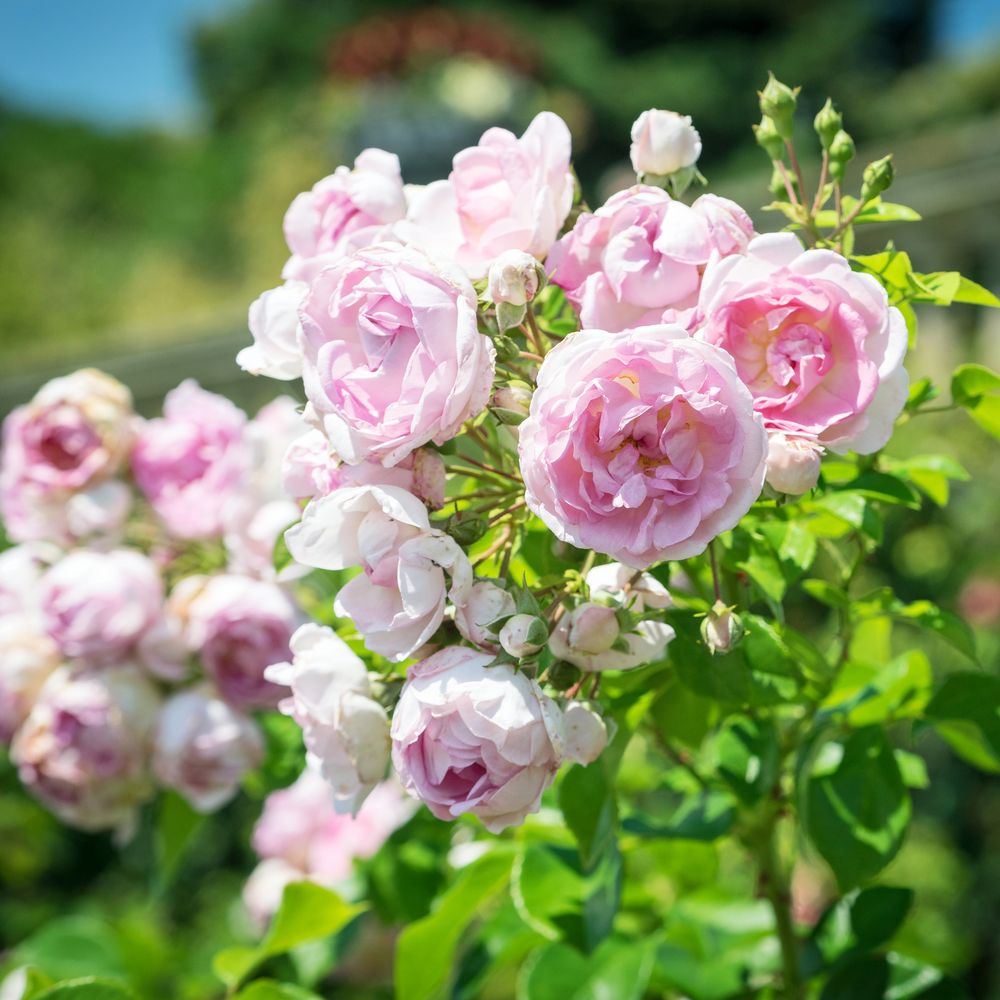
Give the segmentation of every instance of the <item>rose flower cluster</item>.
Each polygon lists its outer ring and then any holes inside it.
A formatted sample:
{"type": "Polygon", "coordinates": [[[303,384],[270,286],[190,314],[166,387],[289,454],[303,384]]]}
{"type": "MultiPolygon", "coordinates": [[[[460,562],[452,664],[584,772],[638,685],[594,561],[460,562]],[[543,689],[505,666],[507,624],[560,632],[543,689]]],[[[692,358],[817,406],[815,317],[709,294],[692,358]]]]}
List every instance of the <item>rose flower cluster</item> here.
{"type": "Polygon", "coordinates": [[[275,579],[271,551],[282,530],[298,518],[298,508],[280,489],[283,453],[303,429],[295,402],[278,398],[252,420],[227,400],[187,381],[168,394],[161,419],[144,420],[135,414],[128,389],[104,373],[82,370],[44,385],[32,401],[10,413],[4,424],[0,484],[0,515],[13,546],[0,554],[0,734],[25,786],[66,823],[88,830],[114,829],[125,836],[135,823],[137,807],[160,787],[175,789],[199,811],[214,811],[233,797],[244,775],[263,758],[264,741],[251,712],[275,706],[288,692],[263,676],[268,665],[288,659],[292,634],[306,619],[288,585],[275,579]]]}
{"type": "Polygon", "coordinates": [[[290,252],[282,286],[266,292],[249,309],[253,342],[237,359],[251,373],[304,382],[306,430],[285,455],[285,484],[305,509],[284,540],[297,563],[336,575],[336,628],[307,623],[291,637],[291,657],[266,671],[266,679],[291,691],[280,707],[301,725],[312,766],[330,783],[338,810],[356,812],[393,766],[404,788],[443,820],[472,814],[494,833],[525,820],[564,763],[595,761],[611,735],[600,709],[600,675],[658,661],[674,634],[663,613],[672,602],[656,564],[695,557],[744,518],[761,496],[801,495],[815,486],[825,451],[873,453],[886,442],[907,395],[905,323],[879,283],[830,249],[806,249],[793,233],[758,235],[742,207],[712,194],[684,202],[702,143],[689,118],[650,109],[634,124],[631,156],[640,182],[590,212],[582,202],[572,169],[570,130],[554,113],[540,113],[520,137],[497,127],[454,157],[450,176],[420,188],[404,184],[396,156],[371,148],[294,200],[283,226],[290,252]],[[580,567],[553,579],[536,575],[521,555],[541,536],[580,567]]]}

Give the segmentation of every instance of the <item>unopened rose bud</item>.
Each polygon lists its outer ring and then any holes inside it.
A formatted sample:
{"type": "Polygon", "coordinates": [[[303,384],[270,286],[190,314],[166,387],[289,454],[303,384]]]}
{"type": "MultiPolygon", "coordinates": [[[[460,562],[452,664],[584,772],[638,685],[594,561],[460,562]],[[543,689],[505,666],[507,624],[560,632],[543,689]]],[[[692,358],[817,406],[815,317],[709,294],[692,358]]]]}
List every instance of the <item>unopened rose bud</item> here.
{"type": "Polygon", "coordinates": [[[845,172],[847,163],[855,157],[855,146],[853,138],[841,128],[836,134],[829,149],[830,164],[829,171],[832,178],[836,180],[842,180],[845,172]]]}
{"type": "Polygon", "coordinates": [[[513,657],[522,658],[534,655],[544,647],[549,637],[548,627],[544,621],[536,616],[522,613],[514,615],[504,624],[499,634],[499,640],[503,649],[513,657]]]}
{"type": "Polygon", "coordinates": [[[777,80],[773,73],[769,73],[768,82],[759,94],[761,113],[772,120],[776,131],[782,139],[791,140],[793,131],[793,121],[799,88],[791,88],[777,80]]]}
{"type": "Polygon", "coordinates": [[[498,305],[504,303],[516,306],[523,306],[532,300],[545,282],[545,272],[538,260],[529,253],[515,249],[506,251],[496,258],[490,266],[488,273],[487,295],[492,302],[498,305]]]}
{"type": "Polygon", "coordinates": [[[769,486],[778,492],[796,496],[806,493],[816,485],[819,476],[823,449],[814,441],[773,431],[768,438],[768,451],[766,463],[766,480],[769,486]]]}
{"type": "Polygon", "coordinates": [[[701,628],[702,638],[713,654],[727,652],[738,644],[744,632],[744,627],[740,619],[731,608],[727,606],[720,601],[716,601],[709,612],[702,621],[701,628]]]}
{"type": "Polygon", "coordinates": [[[582,703],[573,701],[566,706],[563,716],[564,738],[564,753],[567,758],[585,766],[596,760],[607,746],[608,738],[607,726],[599,714],[593,709],[582,703]]]}
{"type": "Polygon", "coordinates": [[[702,144],[699,134],[692,124],[691,118],[669,110],[651,109],[642,113],[632,126],[630,155],[632,164],[638,175],[664,178],[677,172],[694,166],[701,154],[702,144]]]}
{"type": "Polygon", "coordinates": [[[891,154],[867,165],[863,172],[861,198],[864,203],[878,196],[890,187],[894,178],[894,171],[891,154]]]}
{"type": "Polygon", "coordinates": [[[620,630],[615,609],[592,603],[584,603],[573,612],[569,633],[569,643],[575,649],[587,654],[598,654],[606,652],[611,649],[618,637],[620,630]]]}
{"type": "Polygon", "coordinates": [[[461,512],[451,516],[444,526],[445,533],[461,546],[468,546],[473,544],[485,534],[488,528],[488,523],[485,517],[478,515],[468,514],[461,512]]]}
{"type": "Polygon", "coordinates": [[[431,510],[437,510],[444,506],[445,499],[446,473],[444,462],[440,454],[430,448],[420,448],[413,454],[413,468],[414,492],[431,510]]]}
{"type": "Polygon", "coordinates": [[[532,393],[528,387],[514,384],[508,384],[499,388],[494,392],[489,407],[501,422],[510,426],[516,426],[523,422],[528,416],[532,393]]]}
{"type": "Polygon", "coordinates": [[[829,151],[835,139],[842,127],[842,115],[836,111],[829,97],[824,105],[814,118],[814,128],[819,138],[823,149],[829,151]]]}
{"type": "Polygon", "coordinates": [[[564,660],[558,660],[548,668],[548,681],[555,690],[560,691],[568,690],[580,681],[582,674],[580,669],[574,665],[564,660]]]}
{"type": "Polygon", "coordinates": [[[467,600],[455,608],[455,623],[461,635],[477,646],[493,650],[497,650],[497,637],[495,632],[491,632],[488,627],[499,619],[515,614],[516,607],[513,597],[495,582],[488,580],[479,580],[472,585],[467,600]]]}
{"type": "Polygon", "coordinates": [[[787,200],[788,196],[788,188],[790,183],[792,190],[797,193],[795,179],[779,169],[775,163],[769,183],[769,189],[772,194],[781,199],[787,200]]]}
{"type": "Polygon", "coordinates": [[[771,118],[764,116],[758,125],[753,126],[754,135],[757,143],[767,154],[772,161],[778,161],[783,158],[785,150],[784,141],[778,133],[771,118]]]}

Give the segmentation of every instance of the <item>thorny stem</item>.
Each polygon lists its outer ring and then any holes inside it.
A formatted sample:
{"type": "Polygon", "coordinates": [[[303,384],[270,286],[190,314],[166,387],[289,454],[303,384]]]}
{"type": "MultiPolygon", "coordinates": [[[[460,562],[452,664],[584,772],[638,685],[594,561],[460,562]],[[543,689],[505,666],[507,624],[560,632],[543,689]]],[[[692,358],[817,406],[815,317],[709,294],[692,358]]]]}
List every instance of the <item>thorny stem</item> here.
{"type": "Polygon", "coordinates": [[[467,462],[489,474],[520,484],[519,478],[510,473],[481,462],[465,454],[459,455],[460,461],[467,462]]]}
{"type": "Polygon", "coordinates": [[[478,565],[488,560],[503,548],[511,538],[513,531],[511,522],[507,522],[503,526],[497,539],[491,544],[489,548],[475,558],[474,564],[478,565]]]}
{"type": "Polygon", "coordinates": [[[801,207],[799,200],[795,192],[794,184],[783,162],[776,160],[775,165],[781,176],[785,186],[790,202],[794,205],[801,207]]]}
{"type": "Polygon", "coordinates": [[[489,455],[496,461],[502,464],[503,460],[503,455],[489,439],[489,438],[481,426],[468,427],[468,432],[471,438],[477,442],[483,449],[489,455]]]}

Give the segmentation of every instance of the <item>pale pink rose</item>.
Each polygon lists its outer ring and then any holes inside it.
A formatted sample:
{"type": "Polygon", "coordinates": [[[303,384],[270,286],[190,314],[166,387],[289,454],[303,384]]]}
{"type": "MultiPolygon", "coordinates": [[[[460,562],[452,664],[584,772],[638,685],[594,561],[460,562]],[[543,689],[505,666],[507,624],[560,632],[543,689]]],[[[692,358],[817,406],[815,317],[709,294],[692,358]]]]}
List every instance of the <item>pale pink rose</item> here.
{"type": "Polygon", "coordinates": [[[658,176],[667,176],[696,163],[702,153],[702,142],[699,134],[692,124],[691,118],[668,110],[650,109],[643,112],[633,124],[631,134],[630,158],[636,173],[658,176]]]}
{"type": "Polygon", "coordinates": [[[153,756],[153,770],[160,783],[179,792],[198,811],[204,813],[214,812],[234,797],[245,774],[260,764],[264,754],[264,741],[255,722],[205,689],[191,688],[173,695],[162,706],[157,723],[153,756]]]}
{"type": "Polygon", "coordinates": [[[475,645],[495,652],[499,650],[498,633],[497,628],[491,631],[486,627],[499,619],[515,615],[516,609],[514,598],[494,581],[483,579],[475,581],[470,588],[465,602],[455,607],[455,623],[461,635],[475,645]]]}
{"type": "Polygon", "coordinates": [[[252,845],[263,860],[251,876],[244,891],[244,900],[257,923],[266,923],[279,906],[284,887],[291,881],[307,880],[331,887],[350,876],[355,860],[372,857],[393,832],[409,819],[414,809],[413,801],[405,799],[397,782],[387,781],[378,784],[355,817],[338,813],[333,805],[330,787],[314,768],[308,767],[293,785],[269,795],[253,832],[252,845]]]}
{"type": "Polygon", "coordinates": [[[820,472],[823,449],[815,440],[785,434],[779,431],[771,431],[768,436],[769,443],[767,461],[766,482],[773,489],[779,492],[797,496],[807,492],[816,486],[820,472]]]}
{"type": "Polygon", "coordinates": [[[390,467],[428,441],[442,444],[456,435],[463,422],[479,413],[487,402],[493,377],[495,352],[491,341],[477,330],[476,295],[470,283],[455,269],[447,270],[416,249],[395,244],[382,244],[358,253],[325,270],[315,279],[300,313],[303,332],[305,390],[321,426],[341,460],[353,464],[372,458],[390,467]]]}
{"type": "Polygon", "coordinates": [[[689,328],[694,320],[703,269],[716,249],[706,217],[658,188],[638,185],[614,195],[594,213],[581,213],[573,229],[554,246],[546,262],[553,283],[562,287],[580,314],[582,326],[614,331],[669,322],[689,328]]]}
{"type": "Polygon", "coordinates": [[[667,588],[648,573],[637,573],[634,569],[615,562],[593,567],[585,577],[592,598],[608,597],[636,614],[641,614],[647,610],[660,610],[670,608],[673,603],[667,588]]]}
{"type": "Polygon", "coordinates": [[[242,349],[236,357],[237,364],[249,373],[286,381],[302,377],[302,353],[298,338],[299,328],[298,310],[308,290],[307,282],[290,280],[282,285],[264,292],[249,307],[248,324],[254,343],[242,349]]]}
{"type": "Polygon", "coordinates": [[[237,709],[274,707],[287,691],[265,679],[265,669],[270,665],[286,661],[290,652],[289,642],[303,615],[286,591],[277,584],[232,574],[210,577],[188,604],[185,626],[185,638],[189,648],[198,653],[206,673],[214,682],[222,697],[237,709]]]}
{"type": "Polygon", "coordinates": [[[423,646],[442,623],[448,598],[457,605],[464,604],[472,584],[472,569],[467,557],[455,541],[440,531],[431,529],[426,509],[415,496],[395,486],[360,486],[340,489],[307,505],[301,522],[285,533],[286,543],[292,556],[301,564],[329,570],[361,565],[365,573],[351,579],[338,592],[334,607],[337,614],[351,618],[370,650],[396,660],[405,659],[423,646]],[[451,578],[451,587],[446,586],[446,572],[451,578]]]}
{"type": "Polygon", "coordinates": [[[384,777],[389,755],[389,720],[384,708],[373,699],[366,666],[331,629],[310,623],[302,626],[293,636],[291,642],[292,661],[271,666],[266,675],[277,683],[291,688],[291,696],[280,704],[281,711],[294,719],[302,729],[309,758],[329,784],[331,797],[339,811],[355,813],[380,780],[384,777]]]}
{"type": "Polygon", "coordinates": [[[14,546],[0,553],[0,616],[18,613],[38,614],[41,598],[39,584],[46,569],[60,558],[61,552],[56,546],[37,542],[31,542],[14,546]]]}
{"type": "Polygon", "coordinates": [[[180,538],[207,538],[221,535],[225,527],[227,506],[245,488],[251,456],[245,439],[246,415],[225,397],[205,391],[190,378],[166,395],[162,418],[150,421],[144,426],[132,453],[132,466],[136,482],[171,532],[180,538]]]}
{"type": "Polygon", "coordinates": [[[639,622],[632,631],[620,632],[614,609],[590,603],[584,603],[560,619],[549,640],[549,648],[555,657],[573,664],[585,672],[598,672],[608,670],[626,670],[662,659],[668,644],[675,636],[673,627],[661,622],[648,620],[639,622]],[[613,648],[619,639],[624,645],[625,649],[613,648]]]}
{"type": "Polygon", "coordinates": [[[64,545],[113,528],[98,517],[96,525],[88,522],[88,500],[76,504],[73,511],[67,509],[77,495],[87,490],[93,493],[120,471],[138,426],[129,391],[117,381],[93,369],[84,369],[46,383],[31,402],[13,411],[4,421],[0,475],[0,511],[8,537],[18,541],[53,541],[64,545]]]}
{"type": "Polygon", "coordinates": [[[585,330],[571,335],[548,354],[540,370],[528,420],[520,426],[519,452],[528,505],[560,539],[610,555],[628,565],[641,569],[661,560],[687,558],[702,552],[712,538],[735,525],[757,499],[763,483],[767,442],[761,418],[754,412],[749,391],[739,380],[731,358],[723,351],[689,338],[680,326],[647,327],[612,336],[602,330],[585,330]]]}
{"type": "Polygon", "coordinates": [[[495,833],[522,822],[527,814],[538,810],[542,793],[552,781],[563,757],[558,747],[564,743],[561,712],[531,679],[505,665],[487,668],[493,655],[462,647],[449,647],[410,668],[392,720],[393,762],[407,791],[425,803],[438,818],[449,820],[469,812],[479,817],[488,830],[495,833]]]}
{"type": "Polygon", "coordinates": [[[101,665],[119,660],[131,653],[141,638],[159,618],[164,595],[163,586],[158,570],[149,558],[134,550],[119,549],[107,552],[76,550],[67,555],[46,572],[40,584],[42,614],[46,629],[66,657],[101,665]]]}
{"type": "Polygon", "coordinates": [[[726,256],[745,252],[751,239],[756,235],[751,218],[743,208],[733,201],[707,192],[699,197],[692,203],[692,210],[703,218],[708,225],[709,239],[713,249],[721,256],[726,256]]]}
{"type": "Polygon", "coordinates": [[[712,264],[706,272],[699,305],[702,322],[697,337],[727,350],[734,357],[738,373],[753,393],[755,407],[769,429],[817,440],[820,445],[839,451],[870,453],[884,446],[907,397],[908,378],[903,363],[908,337],[901,312],[889,304],[885,290],[872,276],[855,272],[841,255],[827,250],[805,250],[792,233],[760,235],[750,243],[747,254],[728,257],[712,264]]]}
{"type": "Polygon", "coordinates": [[[503,128],[492,128],[483,134],[478,145],[461,151],[455,156],[449,180],[432,183],[410,200],[407,225],[398,229],[403,236],[457,261],[473,279],[485,276],[491,262],[507,250],[522,250],[541,260],[556,240],[573,202],[575,183],[570,167],[571,137],[564,120],[549,111],[537,115],[520,138],[503,128]]]}
{"type": "Polygon", "coordinates": [[[153,793],[148,764],[159,699],[151,682],[133,665],[120,665],[94,673],[61,667],[48,678],[29,716],[16,735],[11,752],[23,784],[64,822],[86,830],[116,829],[123,835],[134,829],[137,807],[153,793]]]}
{"type": "Polygon", "coordinates": [[[0,746],[8,744],[17,729],[28,715],[40,690],[48,677],[62,661],[58,647],[42,629],[40,622],[36,616],[14,612],[0,616],[0,746]]]}
{"type": "Polygon", "coordinates": [[[286,241],[293,256],[286,267],[286,276],[303,276],[309,281],[313,275],[309,262],[318,257],[326,264],[377,241],[383,235],[386,226],[403,218],[407,209],[398,156],[380,149],[369,148],[359,154],[352,169],[342,165],[332,174],[316,183],[311,190],[297,195],[286,213],[284,224],[286,241]]]}

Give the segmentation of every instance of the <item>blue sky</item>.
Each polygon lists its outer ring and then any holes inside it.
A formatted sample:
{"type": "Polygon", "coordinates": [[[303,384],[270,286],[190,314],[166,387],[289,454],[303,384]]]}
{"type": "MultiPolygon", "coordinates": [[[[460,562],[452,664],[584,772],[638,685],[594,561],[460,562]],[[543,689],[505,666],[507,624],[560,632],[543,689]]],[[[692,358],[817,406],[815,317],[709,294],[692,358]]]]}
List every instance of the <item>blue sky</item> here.
{"type": "MultiPolygon", "coordinates": [[[[0,99],[41,111],[89,120],[111,127],[147,124],[181,127],[195,119],[199,109],[187,59],[186,39],[191,23],[218,15],[243,0],[0,0],[0,99]]],[[[939,47],[946,54],[996,43],[1000,35],[1000,2],[996,0],[945,0],[940,4],[939,47]]]]}

